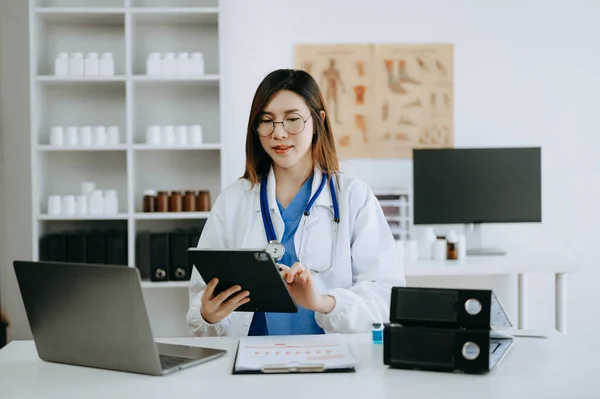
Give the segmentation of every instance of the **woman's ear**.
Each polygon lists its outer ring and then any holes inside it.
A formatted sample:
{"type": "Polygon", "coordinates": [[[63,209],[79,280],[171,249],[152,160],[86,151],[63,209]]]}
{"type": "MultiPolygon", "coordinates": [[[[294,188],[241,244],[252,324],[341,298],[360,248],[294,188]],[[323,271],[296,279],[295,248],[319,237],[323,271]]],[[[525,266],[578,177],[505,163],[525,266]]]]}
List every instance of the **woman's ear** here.
{"type": "Polygon", "coordinates": [[[325,117],[325,113],[322,109],[319,113],[320,113],[321,120],[324,121],[325,117]]]}

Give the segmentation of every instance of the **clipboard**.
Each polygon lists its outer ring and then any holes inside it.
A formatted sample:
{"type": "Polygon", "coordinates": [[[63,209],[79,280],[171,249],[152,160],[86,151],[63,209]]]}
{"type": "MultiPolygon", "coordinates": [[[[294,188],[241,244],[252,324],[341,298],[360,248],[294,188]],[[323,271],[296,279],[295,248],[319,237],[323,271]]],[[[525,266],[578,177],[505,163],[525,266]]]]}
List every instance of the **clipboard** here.
{"type": "Polygon", "coordinates": [[[275,374],[334,373],[355,372],[356,363],[345,338],[334,336],[307,335],[309,336],[250,337],[239,340],[232,369],[232,374],[275,374]]]}

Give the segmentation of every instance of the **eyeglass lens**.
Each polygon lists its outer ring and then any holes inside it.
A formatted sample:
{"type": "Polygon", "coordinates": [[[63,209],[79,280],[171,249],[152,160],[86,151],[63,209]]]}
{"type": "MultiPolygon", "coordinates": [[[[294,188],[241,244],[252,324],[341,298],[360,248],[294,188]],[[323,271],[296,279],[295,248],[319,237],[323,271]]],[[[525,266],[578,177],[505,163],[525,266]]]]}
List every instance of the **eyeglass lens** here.
{"type": "Polygon", "coordinates": [[[291,113],[285,116],[283,122],[276,122],[272,120],[269,116],[263,115],[259,117],[256,125],[256,129],[257,133],[261,136],[268,136],[272,134],[275,128],[275,124],[279,123],[283,123],[283,128],[290,134],[295,135],[300,133],[304,130],[305,122],[303,118],[299,114],[291,113]]]}

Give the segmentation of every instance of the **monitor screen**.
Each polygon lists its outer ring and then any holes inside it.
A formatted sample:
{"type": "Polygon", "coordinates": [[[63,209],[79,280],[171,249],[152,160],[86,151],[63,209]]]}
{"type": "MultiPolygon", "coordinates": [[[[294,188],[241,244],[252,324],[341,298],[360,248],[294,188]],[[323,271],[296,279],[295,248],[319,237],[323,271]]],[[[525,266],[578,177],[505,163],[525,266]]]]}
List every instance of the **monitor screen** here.
{"type": "Polygon", "coordinates": [[[452,224],[541,222],[541,148],[466,148],[462,149],[413,149],[413,184],[414,224],[452,224]]]}

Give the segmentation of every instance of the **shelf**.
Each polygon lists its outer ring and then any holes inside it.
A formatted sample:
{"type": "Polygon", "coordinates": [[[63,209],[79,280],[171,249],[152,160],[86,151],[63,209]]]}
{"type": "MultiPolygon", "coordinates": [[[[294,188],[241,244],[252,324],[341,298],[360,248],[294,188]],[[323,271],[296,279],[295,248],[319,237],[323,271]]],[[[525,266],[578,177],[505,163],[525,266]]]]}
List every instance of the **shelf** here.
{"type": "Polygon", "coordinates": [[[172,83],[180,84],[181,83],[187,83],[210,84],[214,87],[220,80],[220,75],[209,75],[185,77],[171,76],[156,76],[140,75],[136,75],[132,77],[134,82],[138,82],[142,84],[155,83],[159,84],[172,83]]]}
{"type": "Polygon", "coordinates": [[[221,144],[217,143],[208,143],[198,146],[193,146],[189,145],[187,146],[156,146],[144,144],[134,144],[132,149],[139,151],[184,151],[199,150],[203,151],[216,150],[221,150],[221,144]]]}
{"type": "Polygon", "coordinates": [[[39,7],[34,9],[34,13],[46,22],[59,23],[67,23],[71,24],[78,23],[83,24],[85,23],[107,25],[124,25],[125,8],[111,8],[61,7],[39,7]]]}
{"type": "Polygon", "coordinates": [[[85,83],[92,82],[90,83],[107,82],[126,82],[126,77],[122,75],[118,76],[71,76],[73,77],[65,76],[41,75],[36,77],[36,81],[46,83],[85,83]]]}
{"type": "Polygon", "coordinates": [[[86,147],[80,146],[73,147],[63,146],[38,145],[37,150],[43,152],[57,152],[94,151],[127,151],[127,145],[109,146],[84,146],[86,147]]]}
{"type": "Polygon", "coordinates": [[[128,214],[124,213],[109,215],[72,215],[74,216],[57,215],[57,216],[45,214],[41,214],[38,216],[38,220],[43,221],[59,221],[90,220],[124,220],[128,219],[128,214]]]}
{"type": "Polygon", "coordinates": [[[135,213],[135,219],[140,220],[174,220],[197,219],[205,219],[209,217],[210,212],[153,212],[151,213],[135,213]]]}
{"type": "Polygon", "coordinates": [[[202,8],[217,8],[219,4],[219,0],[129,0],[129,3],[132,9],[158,9],[156,10],[174,8],[180,9],[183,8],[195,9],[202,8]]]}
{"type": "Polygon", "coordinates": [[[188,281],[172,281],[156,282],[147,280],[143,280],[142,283],[142,287],[145,288],[189,288],[190,282],[188,281]]]}
{"type": "Polygon", "coordinates": [[[137,8],[132,10],[132,14],[137,22],[142,23],[160,24],[195,25],[215,25],[218,23],[219,9],[215,7],[193,7],[171,8],[166,7],[162,8],[146,7],[148,8],[137,8]]]}

